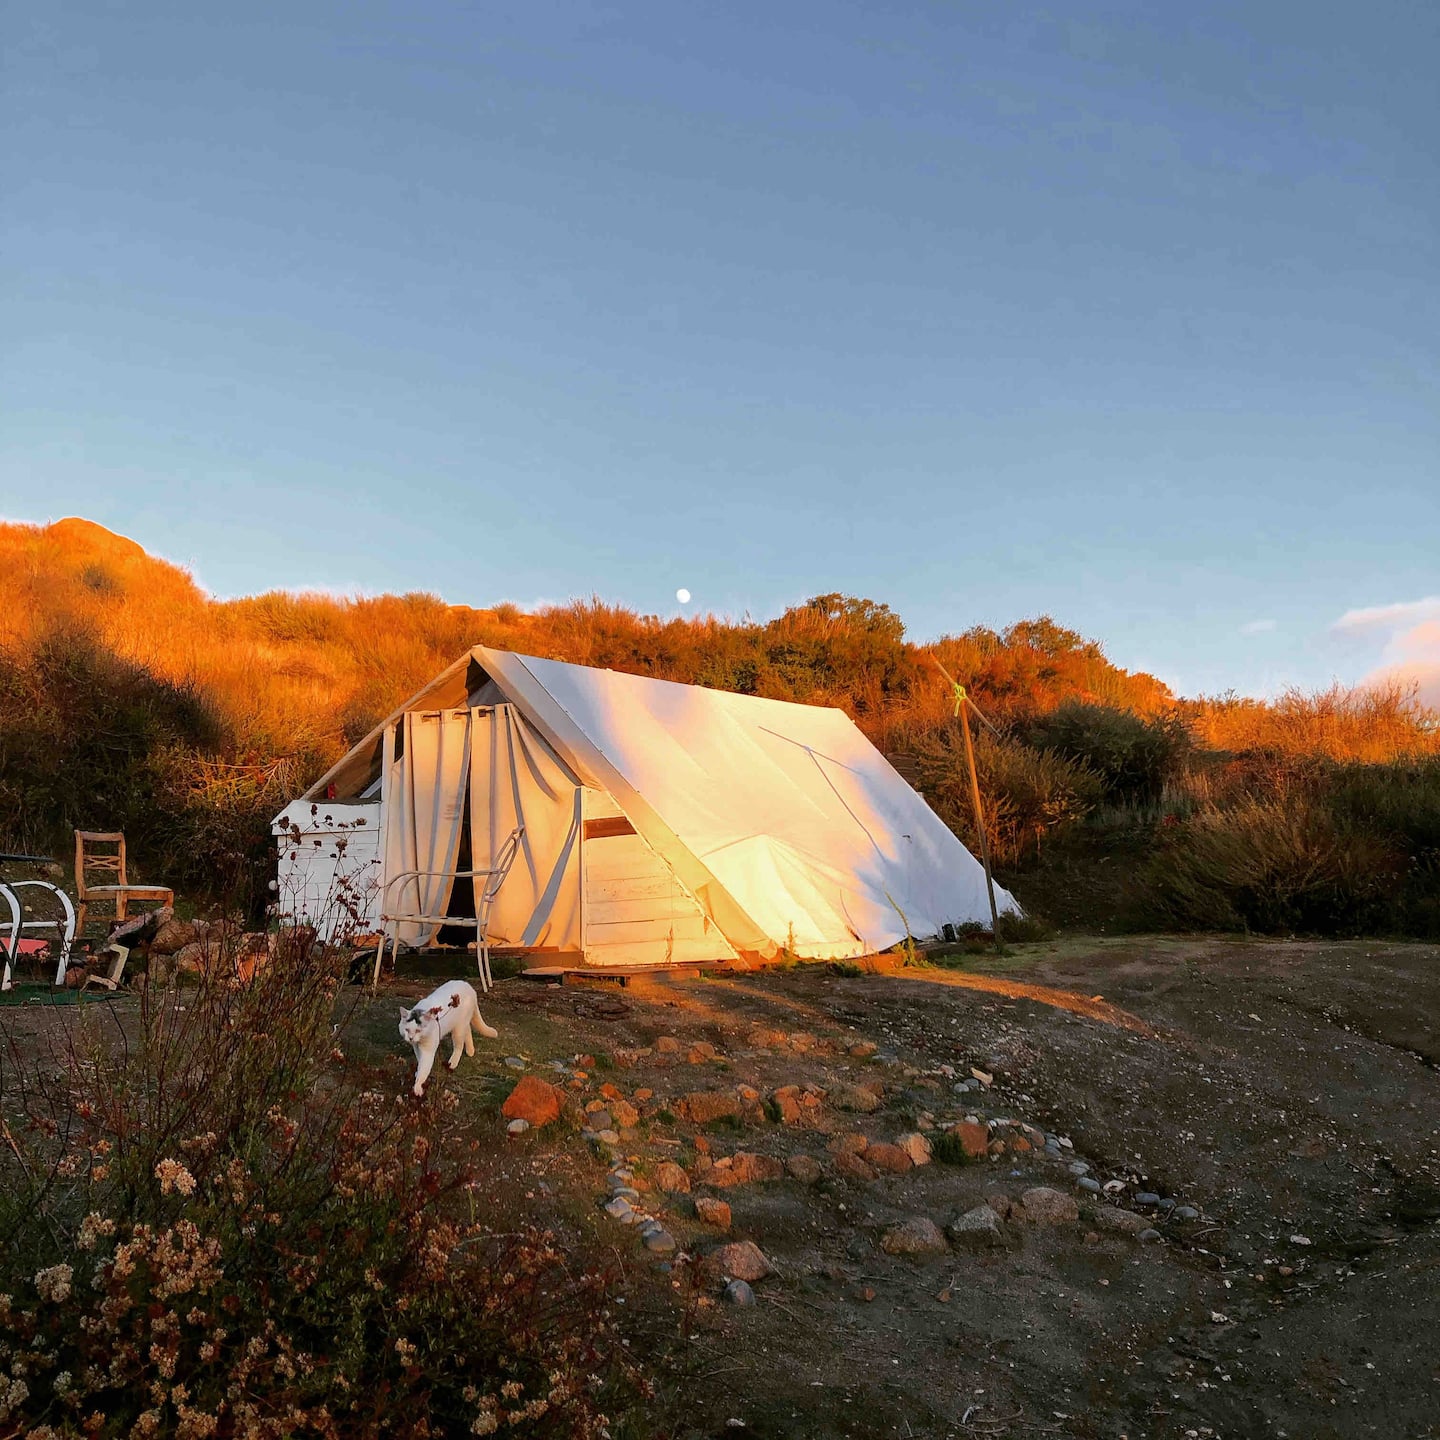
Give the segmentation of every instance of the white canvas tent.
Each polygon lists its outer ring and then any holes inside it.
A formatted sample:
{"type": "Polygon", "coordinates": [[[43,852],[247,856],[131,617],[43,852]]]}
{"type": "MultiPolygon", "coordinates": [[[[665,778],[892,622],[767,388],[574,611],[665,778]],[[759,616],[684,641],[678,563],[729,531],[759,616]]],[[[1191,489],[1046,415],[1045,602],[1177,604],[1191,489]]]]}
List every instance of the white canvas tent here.
{"type": "MultiPolygon", "coordinates": [[[[291,911],[317,918],[324,890],[341,873],[372,906],[386,878],[406,870],[484,868],[516,824],[525,826],[520,854],[491,913],[491,942],[604,966],[775,956],[785,950],[806,958],[845,958],[940,934],[945,925],[989,920],[983,868],[841,711],[751,697],[477,647],[399,709],[275,821],[302,831],[301,843],[281,843],[280,893],[291,911]],[[332,863],[333,835],[348,834],[341,862],[332,863]]],[[[465,914],[468,883],[439,880],[424,897],[424,913],[465,914]]],[[[400,939],[425,944],[436,929],[411,925],[400,939]]],[[[1011,895],[997,891],[1001,913],[1019,911],[1011,895]]]]}

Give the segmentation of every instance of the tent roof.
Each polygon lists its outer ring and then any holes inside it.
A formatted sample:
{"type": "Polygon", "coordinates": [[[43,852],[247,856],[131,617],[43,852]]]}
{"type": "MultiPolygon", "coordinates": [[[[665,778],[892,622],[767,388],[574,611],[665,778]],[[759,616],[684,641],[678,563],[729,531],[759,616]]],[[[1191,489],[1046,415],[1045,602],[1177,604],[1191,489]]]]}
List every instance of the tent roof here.
{"type": "MultiPolygon", "coordinates": [[[[841,710],[741,695],[478,647],[469,655],[585,780],[610,792],[638,830],[707,906],[733,945],[768,955],[785,946],[807,955],[866,953],[906,938],[935,935],[944,924],[989,919],[983,868],[841,710]]],[[[468,674],[461,660],[401,709],[465,703],[448,695],[468,674]]],[[[351,752],[366,765],[383,725],[351,752]]],[[[349,756],[311,790],[315,796],[351,761],[349,756]]],[[[996,890],[1001,910],[1018,909],[1006,891],[996,890]]]]}

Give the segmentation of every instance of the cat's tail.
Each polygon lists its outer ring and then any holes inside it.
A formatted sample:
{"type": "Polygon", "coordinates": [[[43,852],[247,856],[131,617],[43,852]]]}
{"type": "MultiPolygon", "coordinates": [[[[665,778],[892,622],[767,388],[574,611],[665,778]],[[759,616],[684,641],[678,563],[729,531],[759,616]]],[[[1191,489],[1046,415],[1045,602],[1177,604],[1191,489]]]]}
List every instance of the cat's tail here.
{"type": "Polygon", "coordinates": [[[477,1032],[483,1037],[489,1039],[497,1039],[499,1032],[485,1023],[481,1017],[478,1008],[472,1012],[471,1023],[477,1032]]]}

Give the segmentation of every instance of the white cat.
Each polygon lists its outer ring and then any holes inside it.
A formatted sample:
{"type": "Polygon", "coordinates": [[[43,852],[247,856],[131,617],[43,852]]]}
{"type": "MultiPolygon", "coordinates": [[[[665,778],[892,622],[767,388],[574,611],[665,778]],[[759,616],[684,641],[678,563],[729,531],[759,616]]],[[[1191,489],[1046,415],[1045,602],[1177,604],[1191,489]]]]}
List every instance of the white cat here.
{"type": "Polygon", "coordinates": [[[418,1065],[412,1094],[420,1098],[437,1057],[441,1038],[447,1035],[451,1036],[452,1048],[448,1064],[452,1071],[458,1067],[462,1052],[474,1056],[474,1045],[471,1027],[487,1039],[498,1039],[498,1032],[486,1025],[480,1016],[476,992],[468,982],[452,981],[441,986],[410,1010],[401,1009],[399,1034],[412,1048],[418,1065]]]}

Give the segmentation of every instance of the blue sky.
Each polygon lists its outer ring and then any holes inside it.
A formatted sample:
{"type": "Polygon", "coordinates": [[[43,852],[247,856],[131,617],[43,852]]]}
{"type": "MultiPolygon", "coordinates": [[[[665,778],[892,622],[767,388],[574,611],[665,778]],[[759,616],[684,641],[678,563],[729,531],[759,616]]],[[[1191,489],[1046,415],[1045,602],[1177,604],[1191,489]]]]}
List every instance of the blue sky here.
{"type": "Polygon", "coordinates": [[[1049,612],[1190,693],[1351,680],[1425,642],[1440,604],[1440,161],[1440,8],[1427,3],[999,4],[439,4],[4,4],[0,118],[0,516],[37,521],[78,513],[130,535],[226,596],[274,587],[430,591],[473,605],[597,594],[665,614],[684,585],[699,609],[763,615],[835,588],[891,603],[917,638],[1049,612]]]}

